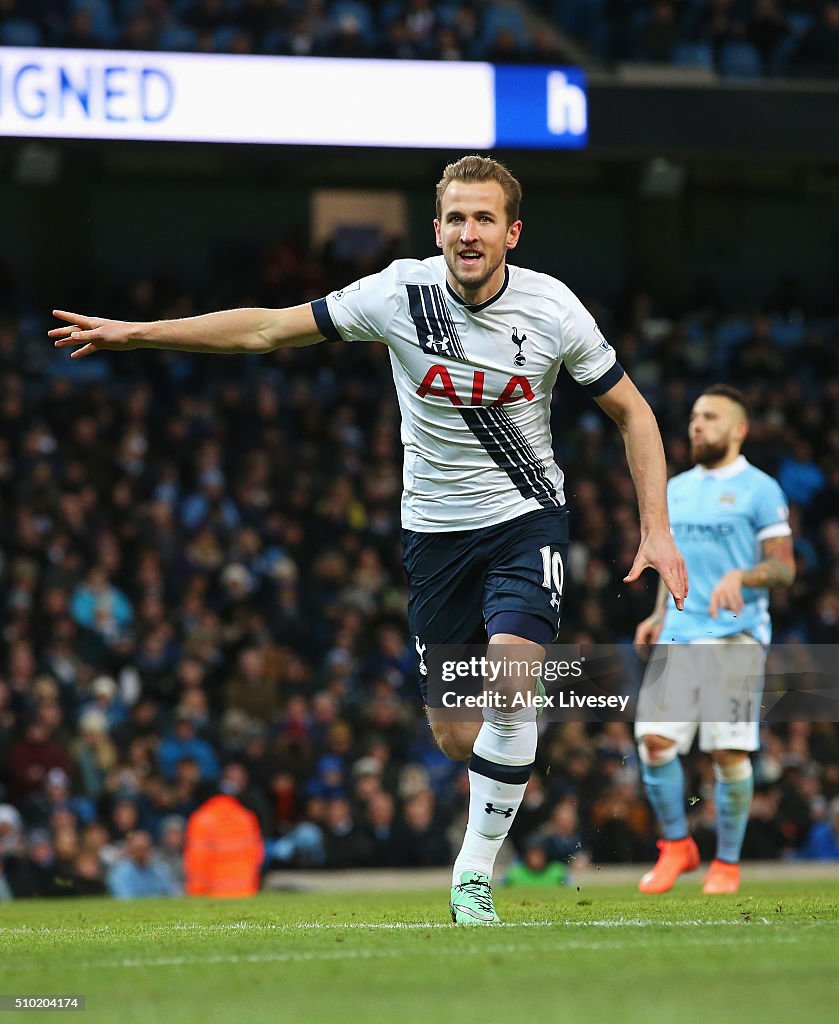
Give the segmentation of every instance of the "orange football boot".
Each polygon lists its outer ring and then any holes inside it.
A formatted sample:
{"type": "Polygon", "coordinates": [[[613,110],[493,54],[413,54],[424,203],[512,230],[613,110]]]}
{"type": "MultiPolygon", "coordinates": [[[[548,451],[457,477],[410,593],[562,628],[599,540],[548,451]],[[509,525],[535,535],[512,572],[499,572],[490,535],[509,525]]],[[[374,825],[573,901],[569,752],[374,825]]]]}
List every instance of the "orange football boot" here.
{"type": "Polygon", "coordinates": [[[740,865],[730,863],[715,859],[711,864],[703,888],[703,893],[712,895],[729,894],[734,894],[738,892],[740,879],[740,865]]]}
{"type": "Polygon", "coordinates": [[[659,840],[657,845],[661,852],[655,866],[640,879],[639,886],[640,893],[657,894],[669,891],[673,886],[677,878],[683,873],[695,870],[700,864],[700,854],[692,837],[688,836],[683,839],[674,841],[659,840]]]}

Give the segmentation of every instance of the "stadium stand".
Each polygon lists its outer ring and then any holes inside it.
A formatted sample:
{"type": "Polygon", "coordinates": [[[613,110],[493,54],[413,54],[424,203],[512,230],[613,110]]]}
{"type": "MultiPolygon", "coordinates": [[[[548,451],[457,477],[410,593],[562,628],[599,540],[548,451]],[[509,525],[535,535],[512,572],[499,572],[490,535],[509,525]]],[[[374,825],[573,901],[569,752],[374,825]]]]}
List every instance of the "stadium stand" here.
{"type": "MultiPolygon", "coordinates": [[[[1,264],[0,381],[0,899],[28,896],[184,889],[183,844],[188,818],[231,776],[266,839],[267,865],[301,867],[448,865],[463,824],[467,777],[431,743],[418,703],[413,649],[406,643],[405,586],[400,556],[398,415],[384,348],[332,346],[229,361],[145,352],[75,362],[45,354],[43,316],[1,264]]],[[[540,0],[525,4],[468,0],[0,0],[0,45],[548,63],[574,58],[599,69],[641,63],[692,69],[740,82],[839,74],[839,2],[828,0],[540,0]]],[[[839,383],[833,354],[839,335],[837,309],[785,281],[756,309],[728,307],[707,283],[676,309],[637,293],[610,308],[591,296],[588,301],[659,416],[674,473],[688,467],[685,421],[694,394],[717,379],[744,381],[757,415],[746,452],[777,477],[791,500],[798,570],[795,586],[772,597],[776,639],[793,643],[835,643],[839,634],[839,383]]],[[[549,866],[651,860],[656,841],[628,726],[548,725],[512,840],[517,851],[542,851],[549,866]]],[[[576,518],[564,641],[626,642],[652,600],[648,584],[620,585],[637,543],[632,487],[618,442],[589,401],[566,382],[557,409],[576,518]]],[[[819,721],[766,728],[755,766],[757,789],[743,854],[755,858],[839,858],[839,727],[819,721]]],[[[200,288],[170,278],[104,281],[86,297],[91,307],[134,319],[184,315],[225,304],[288,304],[313,298],[370,270],[330,249],[316,255],[291,238],[267,251],[242,253],[242,272],[211,275],[200,288]]],[[[690,791],[699,796],[690,823],[704,856],[714,851],[713,775],[709,759],[697,754],[687,764],[690,791]]]]}
{"type": "Polygon", "coordinates": [[[809,77],[832,79],[839,75],[839,2],[835,0],[620,0],[530,0],[529,4],[506,0],[458,0],[440,5],[418,0],[194,0],[3,0],[0,21],[0,45],[228,53],[450,60],[488,60],[498,63],[582,63],[598,69],[641,63],[711,71],[727,81],[809,77]]]}
{"type": "MultiPolygon", "coordinates": [[[[257,815],[270,866],[446,865],[465,809],[466,771],[437,752],[422,718],[407,631],[399,530],[400,453],[397,410],[384,346],[330,346],[221,360],[150,351],[75,361],[45,352],[43,312],[30,310],[10,271],[1,273],[8,314],[0,322],[0,562],[4,624],[0,648],[0,895],[104,892],[112,870],[129,858],[178,888],[184,823],[225,772],[237,776],[241,801],[257,815]],[[156,847],[138,852],[137,832],[150,834],[156,847]]],[[[773,601],[777,640],[833,644],[839,632],[839,380],[833,355],[839,334],[836,310],[784,281],[757,311],[725,307],[707,283],[679,309],[661,309],[650,295],[635,294],[612,308],[588,299],[659,416],[673,472],[688,467],[685,425],[690,402],[703,385],[728,376],[744,382],[757,414],[747,452],[754,462],[778,476],[792,501],[799,579],[773,601]]],[[[587,863],[653,859],[655,838],[628,725],[613,723],[598,729],[580,724],[550,724],[539,746],[538,764],[512,838],[520,852],[542,843],[550,858],[580,870],[587,863]]],[[[627,641],[652,602],[649,583],[620,585],[637,543],[632,487],[617,438],[585,395],[564,381],[560,417],[576,522],[563,641],[627,641]]],[[[831,722],[767,727],[756,765],[757,794],[746,840],[746,857],[834,856],[839,792],[839,730],[831,722]]],[[[91,284],[90,307],[132,318],[188,315],[213,305],[305,301],[368,271],[289,239],[196,289],[166,278],[91,284]]],[[[713,776],[709,759],[697,754],[687,762],[695,831],[704,854],[713,846],[713,776]]]]}
{"type": "Polygon", "coordinates": [[[681,67],[715,68],[723,79],[744,79],[804,77],[835,78],[839,72],[839,4],[832,0],[650,0],[640,3],[629,0],[534,0],[533,9],[569,36],[587,47],[593,58],[609,65],[623,62],[669,64],[681,67]]]}
{"type": "Polygon", "coordinates": [[[485,59],[492,54],[498,59],[528,60],[534,51],[544,55],[544,44],[535,46],[518,6],[475,0],[438,5],[426,0],[398,0],[388,3],[363,0],[229,0],[25,0],[3,0],[0,44],[18,46],[54,46],[182,51],[361,57],[410,57],[420,59],[485,59]]]}

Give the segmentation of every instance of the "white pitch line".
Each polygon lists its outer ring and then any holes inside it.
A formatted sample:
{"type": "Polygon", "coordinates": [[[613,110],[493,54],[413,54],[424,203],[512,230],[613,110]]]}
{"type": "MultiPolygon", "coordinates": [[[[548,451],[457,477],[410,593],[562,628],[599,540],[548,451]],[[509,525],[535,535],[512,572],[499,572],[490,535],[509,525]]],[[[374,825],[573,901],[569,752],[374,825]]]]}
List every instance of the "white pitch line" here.
{"type": "MultiPolygon", "coordinates": [[[[421,922],[312,922],[278,923],[245,921],[225,923],[178,922],[170,924],[138,925],[134,931],[143,934],[160,936],[184,931],[201,934],[260,932],[284,933],[293,932],[358,930],[363,931],[376,931],[453,930],[452,924],[439,921],[421,922]]],[[[507,929],[546,929],[581,928],[585,929],[658,928],[679,929],[764,926],[777,927],[784,923],[783,916],[774,919],[754,918],[748,922],[731,918],[718,920],[680,920],[676,921],[629,918],[583,921],[563,921],[549,920],[503,923],[492,927],[507,929]]],[[[106,925],[87,927],[62,926],[58,927],[35,927],[23,925],[11,927],[0,927],[0,934],[44,935],[66,933],[89,935],[111,934],[115,931],[125,934],[125,928],[106,925]]],[[[806,927],[839,925],[839,919],[818,919],[799,926],[806,927]]]]}
{"type": "MultiPolygon", "coordinates": [[[[89,968],[95,970],[103,968],[125,969],[140,968],[181,967],[199,965],[220,965],[281,963],[296,963],[404,958],[406,954],[400,950],[348,950],[293,952],[212,956],[203,955],[147,958],[123,958],[111,961],[84,961],[75,965],[75,969],[89,968]]],[[[634,941],[628,939],[624,941],[612,942],[571,940],[558,943],[555,949],[560,952],[595,952],[638,948],[634,941]]],[[[504,943],[481,946],[462,945],[457,948],[457,956],[482,956],[504,954],[532,953],[535,947],[530,944],[504,943]]],[[[722,945],[742,947],[742,939],[711,937],[697,941],[698,936],[679,943],[696,948],[716,948],[722,945]]],[[[453,950],[434,947],[423,950],[423,956],[451,956],[453,950]]],[[[773,936],[779,944],[796,944],[800,937],[791,933],[773,936]]]]}

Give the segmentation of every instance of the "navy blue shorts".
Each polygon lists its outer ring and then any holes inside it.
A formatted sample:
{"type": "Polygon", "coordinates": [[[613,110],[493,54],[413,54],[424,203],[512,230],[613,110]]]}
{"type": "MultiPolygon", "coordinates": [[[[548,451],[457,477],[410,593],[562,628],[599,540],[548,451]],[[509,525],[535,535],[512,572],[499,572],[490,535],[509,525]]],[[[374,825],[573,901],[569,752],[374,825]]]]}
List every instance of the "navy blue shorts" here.
{"type": "Polygon", "coordinates": [[[569,536],[568,509],[546,509],[533,512],[495,526],[465,531],[426,533],[403,530],[403,560],[409,582],[409,627],[416,654],[423,699],[428,697],[427,661],[430,649],[438,645],[483,645],[495,633],[509,633],[546,645],[555,641],[560,622],[569,536]]]}

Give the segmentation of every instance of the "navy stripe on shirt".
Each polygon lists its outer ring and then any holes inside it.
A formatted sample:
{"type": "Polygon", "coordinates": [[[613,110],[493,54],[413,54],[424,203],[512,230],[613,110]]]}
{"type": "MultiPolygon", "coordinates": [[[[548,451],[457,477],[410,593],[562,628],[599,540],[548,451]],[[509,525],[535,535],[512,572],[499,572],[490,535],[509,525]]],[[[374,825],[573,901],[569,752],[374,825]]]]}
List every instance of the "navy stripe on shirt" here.
{"type": "Polygon", "coordinates": [[[485,407],[467,407],[459,410],[464,420],[498,467],[504,471],[523,497],[536,499],[543,508],[560,507],[559,500],[553,487],[547,479],[544,468],[524,440],[523,436],[504,410],[485,407]]]}

